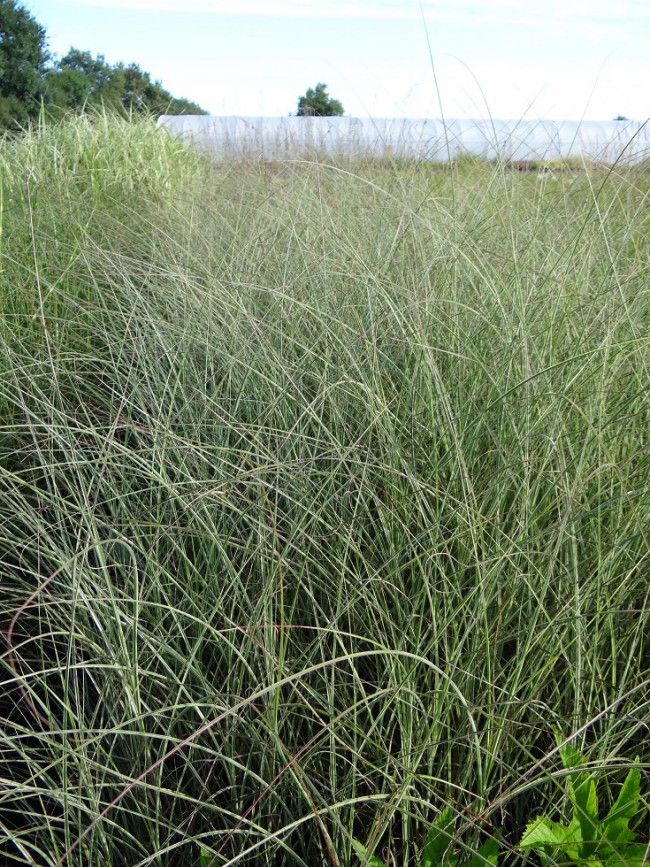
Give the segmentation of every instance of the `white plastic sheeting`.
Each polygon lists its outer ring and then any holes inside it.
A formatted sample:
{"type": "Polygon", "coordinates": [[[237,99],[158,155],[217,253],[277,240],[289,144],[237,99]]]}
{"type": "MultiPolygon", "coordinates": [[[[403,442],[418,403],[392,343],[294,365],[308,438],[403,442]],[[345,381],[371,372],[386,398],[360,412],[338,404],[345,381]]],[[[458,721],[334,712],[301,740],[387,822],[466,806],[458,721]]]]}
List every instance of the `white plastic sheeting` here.
{"type": "Polygon", "coordinates": [[[171,131],[194,141],[196,145],[222,159],[262,158],[272,160],[318,156],[373,156],[448,161],[467,154],[488,159],[500,159],[508,161],[561,160],[570,157],[581,157],[609,164],[637,162],[650,156],[650,124],[631,121],[612,121],[608,122],[402,119],[365,119],[349,117],[281,117],[162,116],[158,122],[171,131]]]}

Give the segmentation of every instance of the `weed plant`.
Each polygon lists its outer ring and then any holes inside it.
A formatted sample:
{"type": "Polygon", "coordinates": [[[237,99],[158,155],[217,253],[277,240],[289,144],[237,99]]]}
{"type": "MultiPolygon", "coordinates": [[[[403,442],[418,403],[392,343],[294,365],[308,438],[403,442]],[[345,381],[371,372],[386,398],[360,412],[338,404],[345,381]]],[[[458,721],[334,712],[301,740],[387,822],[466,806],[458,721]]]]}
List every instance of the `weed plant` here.
{"type": "MultiPolygon", "coordinates": [[[[542,178],[468,160],[454,169],[355,162],[212,165],[150,124],[97,117],[39,129],[0,144],[2,239],[0,286],[0,555],[0,851],[9,864],[129,865],[346,865],[359,863],[353,840],[389,865],[418,864],[427,830],[446,804],[453,810],[456,852],[475,852],[501,827],[504,865],[522,861],[516,846],[531,818],[544,814],[559,822],[570,813],[555,733],[581,751],[610,804],[632,766],[648,791],[650,694],[649,175],[615,167],[542,178]]],[[[647,795],[631,829],[639,840],[649,833],[647,795]]]]}

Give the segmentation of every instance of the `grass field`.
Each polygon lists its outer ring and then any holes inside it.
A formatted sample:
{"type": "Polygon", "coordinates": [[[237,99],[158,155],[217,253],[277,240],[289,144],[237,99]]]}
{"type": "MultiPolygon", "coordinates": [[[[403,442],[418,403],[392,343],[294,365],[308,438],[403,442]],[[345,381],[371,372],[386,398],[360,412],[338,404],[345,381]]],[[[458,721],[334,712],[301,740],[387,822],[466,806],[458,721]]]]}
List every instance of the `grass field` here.
{"type": "Polygon", "coordinates": [[[457,852],[471,851],[502,828],[500,865],[524,863],[517,846],[527,822],[541,813],[559,821],[567,810],[557,742],[569,738],[599,775],[602,805],[609,803],[636,757],[643,771],[644,808],[632,823],[639,840],[649,839],[650,683],[650,172],[615,167],[538,176],[468,161],[455,167],[358,162],[210,165],[150,124],[78,120],[0,143],[2,220],[0,294],[0,625],[4,631],[0,679],[0,849],[9,864],[172,865],[229,864],[357,867],[353,837],[390,865],[417,865],[427,828],[446,803],[454,810],[457,852]]]}

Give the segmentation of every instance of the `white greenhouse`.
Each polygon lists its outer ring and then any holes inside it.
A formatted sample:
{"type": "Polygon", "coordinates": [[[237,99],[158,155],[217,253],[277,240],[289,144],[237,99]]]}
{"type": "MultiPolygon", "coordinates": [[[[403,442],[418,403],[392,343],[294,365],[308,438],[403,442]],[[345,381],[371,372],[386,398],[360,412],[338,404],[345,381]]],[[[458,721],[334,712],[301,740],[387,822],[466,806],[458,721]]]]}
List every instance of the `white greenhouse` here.
{"type": "Polygon", "coordinates": [[[371,156],[442,161],[451,161],[463,155],[510,162],[553,161],[576,157],[608,164],[640,162],[650,156],[650,124],[625,120],[605,122],[481,120],[393,119],[367,119],[348,117],[281,117],[162,116],[158,122],[171,131],[195,142],[198,147],[213,153],[220,159],[260,158],[270,160],[293,159],[314,156],[371,156]]]}

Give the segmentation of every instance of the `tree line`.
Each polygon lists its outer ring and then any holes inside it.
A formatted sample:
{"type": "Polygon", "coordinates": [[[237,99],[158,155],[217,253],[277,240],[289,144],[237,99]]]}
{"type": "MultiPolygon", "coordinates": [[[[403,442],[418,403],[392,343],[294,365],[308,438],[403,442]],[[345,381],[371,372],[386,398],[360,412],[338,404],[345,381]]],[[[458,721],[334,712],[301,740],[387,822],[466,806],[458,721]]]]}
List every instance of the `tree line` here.
{"type": "Polygon", "coordinates": [[[159,114],[208,114],[198,104],[187,99],[175,97],[136,63],[109,64],[103,55],[72,48],[62,58],[54,58],[48,50],[46,30],[18,0],[0,0],[0,129],[13,130],[22,128],[43,111],[57,120],[68,113],[98,108],[127,113],[159,114]]]}

